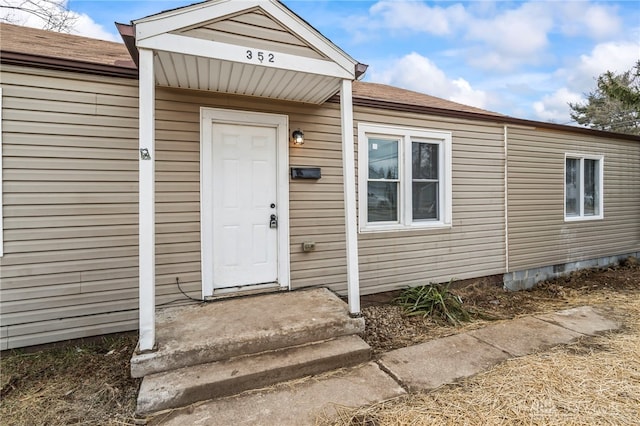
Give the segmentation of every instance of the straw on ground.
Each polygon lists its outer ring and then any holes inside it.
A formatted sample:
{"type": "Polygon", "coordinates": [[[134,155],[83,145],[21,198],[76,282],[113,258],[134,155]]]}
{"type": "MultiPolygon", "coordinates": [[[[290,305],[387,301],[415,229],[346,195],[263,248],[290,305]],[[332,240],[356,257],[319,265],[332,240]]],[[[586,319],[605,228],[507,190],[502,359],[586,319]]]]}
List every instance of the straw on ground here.
{"type": "Polygon", "coordinates": [[[509,360],[483,373],[454,385],[448,385],[427,394],[414,394],[368,407],[356,409],[342,408],[337,419],[324,420],[324,424],[373,426],[382,425],[547,425],[551,424],[590,425],[637,425],[640,417],[640,322],[640,301],[634,293],[627,295],[619,294],[615,304],[615,311],[625,324],[623,331],[592,338],[583,338],[573,344],[519,358],[509,360]]]}

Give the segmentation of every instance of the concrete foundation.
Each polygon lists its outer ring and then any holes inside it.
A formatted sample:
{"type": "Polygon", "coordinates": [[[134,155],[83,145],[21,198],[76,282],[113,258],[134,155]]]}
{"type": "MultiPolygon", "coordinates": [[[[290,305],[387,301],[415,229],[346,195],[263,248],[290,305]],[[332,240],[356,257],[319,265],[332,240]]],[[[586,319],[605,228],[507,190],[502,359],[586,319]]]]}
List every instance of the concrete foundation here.
{"type": "Polygon", "coordinates": [[[511,272],[504,274],[503,279],[504,288],[513,291],[524,290],[532,288],[536,283],[547,280],[570,274],[572,272],[583,269],[600,268],[617,265],[622,261],[630,257],[634,257],[640,260],[640,252],[634,252],[621,255],[604,257],[561,264],[511,272]]]}

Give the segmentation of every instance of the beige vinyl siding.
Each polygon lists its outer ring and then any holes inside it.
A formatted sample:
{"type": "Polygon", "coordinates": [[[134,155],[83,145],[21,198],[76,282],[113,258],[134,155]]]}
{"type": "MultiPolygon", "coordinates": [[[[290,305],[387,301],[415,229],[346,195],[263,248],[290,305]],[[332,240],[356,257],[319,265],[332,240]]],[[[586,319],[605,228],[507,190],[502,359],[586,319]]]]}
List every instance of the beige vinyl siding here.
{"type": "Polygon", "coordinates": [[[10,348],[135,329],[137,320],[137,81],[2,65],[3,106],[4,256],[0,259],[1,349],[10,348]]]}
{"type": "Polygon", "coordinates": [[[294,55],[320,59],[327,59],[324,55],[319,53],[287,28],[260,11],[258,9],[248,12],[188,28],[179,30],[173,33],[207,40],[266,50],[265,55],[270,51],[281,52],[294,55]]]}
{"type": "Polygon", "coordinates": [[[422,129],[452,132],[452,227],[441,229],[410,229],[399,231],[371,232],[361,232],[358,239],[360,270],[360,287],[363,294],[392,290],[406,286],[485,276],[505,272],[504,167],[503,125],[465,120],[389,111],[355,106],[354,118],[356,135],[358,122],[416,127],[422,129]]]}
{"type": "Polygon", "coordinates": [[[554,131],[509,126],[508,156],[509,270],[514,271],[640,251],[640,147],[639,142],[554,131]],[[604,156],[604,220],[564,221],[564,176],[565,157],[566,153],[604,156]]]}
{"type": "MultiPolygon", "coordinates": [[[[0,258],[1,348],[5,349],[137,328],[138,286],[138,206],[137,81],[10,66],[3,66],[4,257],[0,258]]],[[[315,106],[201,92],[158,88],[156,110],[156,304],[188,301],[176,287],[176,277],[190,296],[201,297],[199,200],[200,106],[205,106],[288,114],[291,128],[303,128],[307,139],[304,148],[290,148],[290,165],[323,167],[320,181],[290,181],[291,283],[293,288],[317,285],[346,290],[346,271],[339,106],[333,104],[315,106]],[[304,254],[301,249],[302,241],[316,241],[316,251],[304,254]]]]}
{"type": "Polygon", "coordinates": [[[290,129],[302,128],[306,136],[304,147],[289,147],[289,166],[322,167],[322,178],[318,181],[290,180],[290,230],[291,282],[292,288],[320,285],[341,291],[346,291],[346,260],[340,126],[340,112],[337,104],[317,106],[177,89],[158,88],[157,95],[157,186],[158,199],[163,194],[162,201],[157,201],[157,207],[180,213],[165,224],[157,224],[158,254],[162,249],[164,254],[190,275],[174,274],[192,296],[200,297],[199,178],[200,107],[226,108],[288,115],[290,129]],[[183,225],[193,230],[188,237],[170,230],[176,220],[180,220],[183,225]],[[302,241],[316,241],[316,250],[308,253],[302,252],[302,241]],[[182,238],[180,245],[171,240],[161,244],[161,238],[182,238]]]}

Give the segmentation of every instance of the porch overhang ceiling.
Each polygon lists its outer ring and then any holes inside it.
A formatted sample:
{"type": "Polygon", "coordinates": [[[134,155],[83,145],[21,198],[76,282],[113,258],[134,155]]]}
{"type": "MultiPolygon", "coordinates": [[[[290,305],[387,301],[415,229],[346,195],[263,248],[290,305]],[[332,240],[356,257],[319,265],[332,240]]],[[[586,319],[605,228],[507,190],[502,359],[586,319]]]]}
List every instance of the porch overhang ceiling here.
{"type": "Polygon", "coordinates": [[[136,48],[154,51],[154,72],[157,84],[161,86],[202,90],[317,104],[321,104],[338,92],[342,79],[355,80],[367,68],[353,59],[279,2],[275,0],[251,0],[245,1],[213,0],[162,13],[133,21],[136,48]]]}

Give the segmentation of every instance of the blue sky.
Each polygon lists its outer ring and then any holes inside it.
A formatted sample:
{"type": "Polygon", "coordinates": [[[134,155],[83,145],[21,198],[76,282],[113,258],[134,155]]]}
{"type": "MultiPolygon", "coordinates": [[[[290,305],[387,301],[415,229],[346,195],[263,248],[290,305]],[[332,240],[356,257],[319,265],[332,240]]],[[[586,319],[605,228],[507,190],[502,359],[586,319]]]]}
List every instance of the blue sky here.
{"type": "MultiPolygon", "coordinates": [[[[357,60],[370,66],[364,80],[394,85],[522,118],[570,124],[568,102],[580,101],[595,85],[595,77],[606,70],[622,72],[628,69],[640,58],[640,1],[475,1],[469,2],[447,1],[340,1],[336,0],[314,1],[284,0],[286,5],[357,60]]],[[[194,1],[109,1],[69,0],[66,5],[80,16],[75,32],[94,37],[118,40],[113,21],[126,22],[164,10],[190,4],[194,1]]]]}

